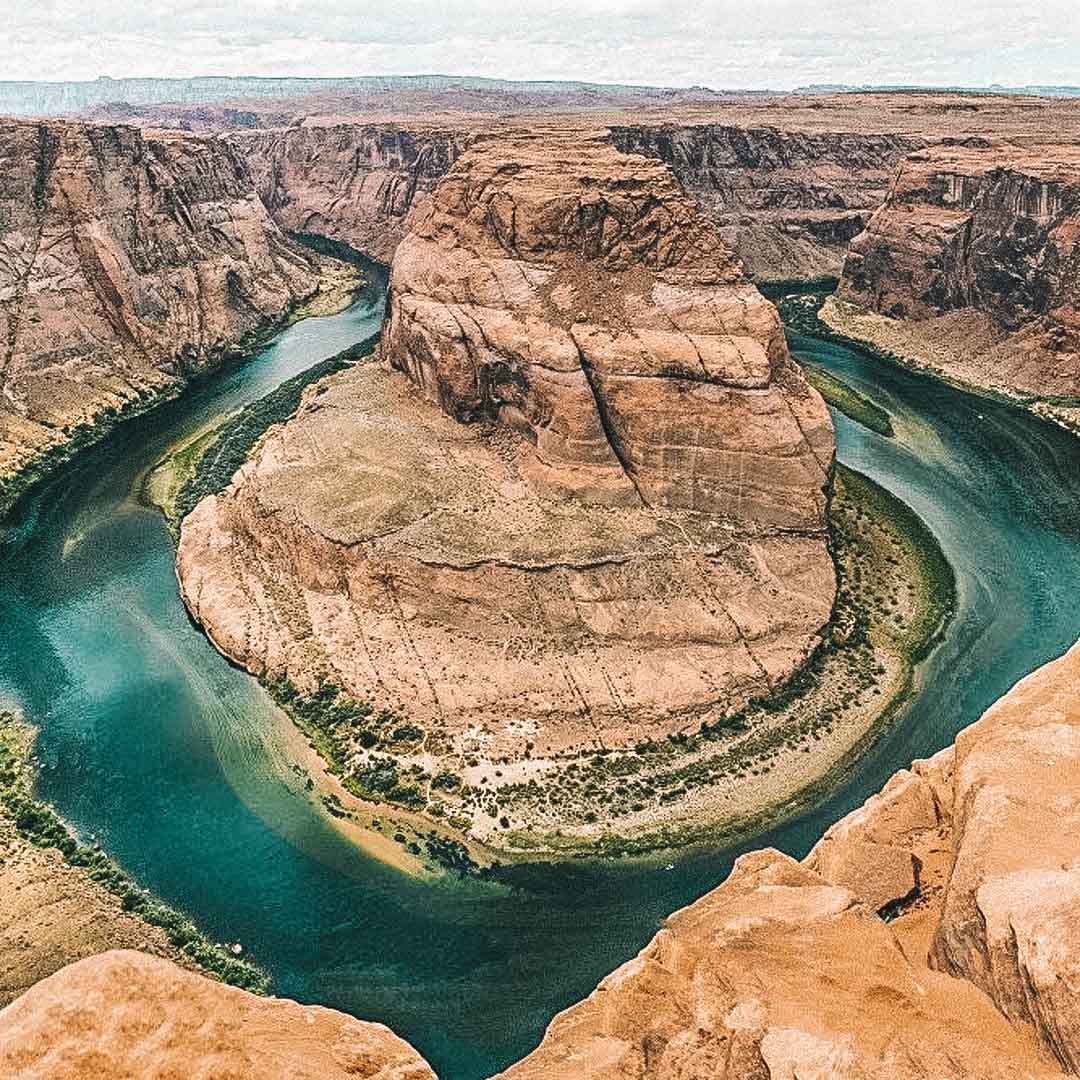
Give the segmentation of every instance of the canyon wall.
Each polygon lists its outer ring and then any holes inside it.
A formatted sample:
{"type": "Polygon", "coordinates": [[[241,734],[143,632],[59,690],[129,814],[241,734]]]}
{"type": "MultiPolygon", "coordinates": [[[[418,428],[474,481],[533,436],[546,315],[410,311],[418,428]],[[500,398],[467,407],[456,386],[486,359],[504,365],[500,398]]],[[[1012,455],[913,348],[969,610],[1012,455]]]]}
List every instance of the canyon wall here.
{"type": "Polygon", "coordinates": [[[0,121],[0,475],[13,473],[94,422],[170,392],[195,373],[213,365],[247,337],[272,325],[290,306],[318,290],[322,261],[286,239],[260,202],[243,158],[217,138],[174,134],[147,135],[133,128],[50,121],[39,123],[0,121]]]}
{"type": "MultiPolygon", "coordinates": [[[[425,733],[423,746],[395,754],[401,769],[420,769],[423,806],[441,803],[431,773],[514,762],[524,781],[554,782],[555,760],[702,727],[791,675],[816,647],[836,590],[824,516],[834,440],[827,409],[790,358],[776,310],[745,280],[730,250],[661,163],[618,153],[601,134],[479,136],[414,214],[394,258],[381,355],[312,389],[294,420],[269,434],[226,492],[203,501],[183,523],[177,565],[185,601],[222,651],[254,672],[288,679],[308,693],[324,682],[401,714],[425,733]]],[[[358,743],[344,752],[346,777],[370,776],[373,753],[358,743]]],[[[498,844],[496,819],[476,805],[466,827],[498,844]]]]}
{"type": "Polygon", "coordinates": [[[923,145],[924,139],[912,134],[786,131],[776,127],[736,126],[721,124],[628,125],[611,128],[613,143],[624,152],[656,157],[669,165],[684,188],[719,227],[722,236],[737,253],[751,278],[768,281],[838,276],[850,240],[860,232],[884,198],[897,163],[906,154],[923,145]]]}
{"type": "Polygon", "coordinates": [[[1080,192],[1080,151],[1075,144],[1026,147],[973,139],[935,146],[908,156],[899,168],[884,203],[850,247],[837,296],[825,318],[838,329],[865,337],[970,383],[1012,393],[1048,398],[1080,396],[1080,192]]]}
{"type": "MultiPolygon", "coordinates": [[[[848,241],[861,231],[883,199],[897,161],[925,141],[916,135],[786,131],[771,127],[653,121],[611,126],[609,137],[619,151],[659,159],[669,166],[703,213],[720,226],[721,236],[742,260],[750,276],[763,280],[814,278],[839,275],[848,241]]],[[[410,117],[391,122],[366,122],[360,118],[229,136],[253,169],[261,196],[279,224],[287,230],[327,235],[387,263],[404,233],[405,217],[418,196],[426,195],[475,136],[507,129],[510,121],[450,116],[439,122],[410,117]]],[[[550,124],[555,142],[577,130],[584,139],[604,129],[582,116],[550,124]]]]}
{"type": "MultiPolygon", "coordinates": [[[[896,774],[879,793],[830,829],[802,864],[772,849],[743,855],[724,883],[672,917],[638,956],[608,976],[588,998],[556,1017],[538,1049],[500,1075],[507,1080],[769,1080],[776,1077],[825,1076],[848,1080],[1062,1080],[1080,1067],[1080,1022],[1074,990],[1080,953],[1080,717],[1080,646],[1023,680],[945,750],[896,774]]],[[[148,1062],[182,1061],[182,1069],[235,1067],[250,1078],[277,1077],[286,1064],[322,1076],[355,1075],[392,1080],[432,1077],[426,1065],[384,1029],[325,1010],[257,999],[139,954],[113,953],[64,968],[0,1013],[0,1062],[6,1075],[34,1078],[58,1075],[108,1080],[143,1072],[148,1062]]]]}
{"type": "Polygon", "coordinates": [[[467,129],[425,125],[421,119],[408,124],[346,123],[324,126],[309,126],[231,136],[232,143],[249,163],[261,198],[281,227],[289,231],[325,236],[344,243],[378,261],[389,263],[404,232],[406,216],[417,199],[428,193],[454,162],[468,136],[467,129]]]}

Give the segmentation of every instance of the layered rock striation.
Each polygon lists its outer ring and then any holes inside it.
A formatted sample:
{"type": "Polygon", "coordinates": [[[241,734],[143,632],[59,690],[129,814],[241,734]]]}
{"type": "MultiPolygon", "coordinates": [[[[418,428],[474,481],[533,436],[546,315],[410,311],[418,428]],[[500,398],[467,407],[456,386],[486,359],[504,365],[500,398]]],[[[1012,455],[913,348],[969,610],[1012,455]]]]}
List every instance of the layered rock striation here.
{"type": "Polygon", "coordinates": [[[1080,392],[1080,263],[1076,241],[1080,223],[1080,153],[1074,144],[1027,147],[975,138],[936,146],[913,154],[902,162],[882,207],[872,217],[865,232],[852,241],[837,297],[826,317],[833,326],[870,339],[975,385],[1041,398],[1076,397],[1080,392]]]}
{"type": "Polygon", "coordinates": [[[212,137],[143,133],[133,128],[54,121],[35,122],[0,122],[0,474],[12,473],[96,421],[173,390],[193,374],[216,363],[251,334],[267,328],[293,304],[317,291],[322,270],[319,260],[286,239],[258,199],[245,161],[225,143],[212,137]]]}
{"type": "Polygon", "coordinates": [[[823,484],[832,453],[832,431],[826,412],[790,357],[776,311],[747,280],[715,228],[682,193],[666,167],[613,151],[602,138],[576,135],[559,139],[544,134],[477,141],[437,190],[395,255],[382,354],[449,414],[462,421],[492,420],[521,432],[534,448],[527,466],[536,491],[597,504],[678,508],[791,528],[820,529],[824,513],[823,484]]]}
{"type": "Polygon", "coordinates": [[[612,126],[612,142],[622,151],[658,158],[668,164],[686,191],[718,226],[725,241],[735,250],[750,276],[762,281],[837,277],[840,272],[849,241],[863,230],[873,211],[882,204],[898,161],[924,143],[924,139],[911,133],[834,131],[785,130],[775,126],[669,123],[612,126]]]}
{"type": "Polygon", "coordinates": [[[405,221],[414,203],[428,194],[453,163],[469,136],[468,127],[426,125],[421,119],[407,123],[343,123],[297,127],[231,136],[231,142],[250,165],[260,197],[281,227],[289,231],[322,236],[345,244],[378,261],[389,263],[405,231],[405,221]]]}
{"type": "MultiPolygon", "coordinates": [[[[518,763],[523,781],[544,779],[547,758],[622,746],[711,723],[787,677],[806,659],[830,613],[836,583],[825,532],[825,492],[834,449],[828,411],[789,357],[776,311],[746,282],[729,250],[661,163],[619,153],[601,135],[554,140],[546,134],[477,139],[415,214],[394,259],[381,357],[315,387],[294,419],[269,435],[226,492],[201,504],[183,523],[177,567],[187,605],[223,651],[247,667],[311,692],[323,682],[399,712],[426,733],[407,763],[431,775],[497,761],[518,763]]],[[[347,767],[362,772],[371,755],[355,747],[347,767]]]]}

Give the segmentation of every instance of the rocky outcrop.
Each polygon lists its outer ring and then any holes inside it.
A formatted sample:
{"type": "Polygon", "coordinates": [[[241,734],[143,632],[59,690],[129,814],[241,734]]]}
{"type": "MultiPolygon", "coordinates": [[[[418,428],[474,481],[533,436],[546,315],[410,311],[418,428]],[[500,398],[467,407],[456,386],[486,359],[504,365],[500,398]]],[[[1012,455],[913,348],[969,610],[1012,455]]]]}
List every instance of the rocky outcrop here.
{"type": "Polygon", "coordinates": [[[716,230],[680,191],[667,167],[616,152],[600,137],[535,135],[478,139],[416,217],[394,260],[382,354],[449,414],[462,421],[493,420],[522,432],[535,449],[525,467],[537,492],[600,504],[679,508],[792,528],[818,529],[823,525],[825,472],[832,456],[832,431],[825,409],[790,358],[776,311],[748,282],[716,230]]]}
{"type": "Polygon", "coordinates": [[[416,201],[429,193],[460,153],[468,134],[467,128],[435,127],[416,119],[410,123],[349,123],[304,127],[231,136],[233,144],[250,165],[261,198],[277,222],[286,230],[323,236],[344,243],[374,259],[388,264],[404,232],[406,217],[416,201]]]}
{"type": "Polygon", "coordinates": [[[563,1077],[602,1080],[767,1080],[778,1077],[832,1077],[859,1080],[929,1080],[943,1076],[987,1080],[1061,1076],[1051,1061],[1037,1052],[1023,1032],[1017,1032],[974,987],[933,972],[906,955],[895,933],[848,888],[837,886],[778,852],[765,850],[741,857],[725,884],[671,918],[640,955],[607,977],[589,998],[554,1019],[539,1049],[501,1075],[506,1080],[555,1080],[563,1077]]]}
{"type": "Polygon", "coordinates": [[[381,1024],[363,1022],[335,1011],[279,999],[266,999],[186,972],[169,962],[131,951],[112,951],[75,963],[37,984],[0,1014],[0,1075],[16,1080],[124,1080],[135,1077],[201,1077],[232,1080],[435,1080],[432,1070],[415,1051],[381,1024]]]}
{"type": "Polygon", "coordinates": [[[718,226],[725,241],[736,251],[751,278],[765,281],[838,277],[850,239],[862,231],[872,212],[881,204],[898,161],[925,141],[912,134],[849,132],[813,132],[761,126],[720,124],[614,125],[612,140],[621,151],[657,158],[669,165],[686,191],[718,226]]]}
{"type": "Polygon", "coordinates": [[[318,259],[287,241],[260,203],[244,160],[226,144],[214,138],[179,135],[146,135],[133,128],[47,121],[39,123],[0,123],[0,475],[16,471],[82,428],[175,389],[193,373],[213,365],[248,336],[273,324],[289,306],[317,290],[321,273],[318,259]]]}
{"type": "MultiPolygon", "coordinates": [[[[439,802],[432,775],[514,763],[523,781],[543,782],[556,759],[700,728],[789,676],[809,656],[830,613],[836,582],[825,534],[825,490],[834,447],[828,413],[789,356],[776,312],[743,277],[733,256],[660,163],[620,154],[602,137],[519,134],[477,140],[414,215],[394,258],[381,364],[363,364],[315,388],[294,420],[269,435],[227,492],[202,503],[184,522],[176,565],[188,607],[224,652],[253,671],[280,677],[309,692],[325,682],[400,713],[425,733],[423,746],[397,756],[400,767],[421,770],[421,804],[439,802]]],[[[370,775],[371,753],[358,744],[345,753],[349,776],[370,775]]],[[[500,827],[478,804],[468,827],[485,838],[500,827]]]]}
{"type": "MultiPolygon", "coordinates": [[[[765,126],[655,121],[612,126],[608,137],[619,151],[657,159],[667,164],[702,212],[719,226],[723,240],[738,254],[750,276],[764,281],[838,276],[848,244],[883,200],[898,160],[925,141],[911,134],[787,131],[765,126]]],[[[373,122],[358,118],[229,136],[251,165],[262,198],[282,228],[332,237],[387,263],[404,234],[405,217],[417,198],[427,195],[477,134],[501,134],[506,123],[493,118],[447,117],[441,122],[405,117],[395,121],[373,122]]],[[[568,117],[552,126],[556,142],[576,132],[588,138],[589,119],[568,117]]]]}
{"type": "Polygon", "coordinates": [[[1039,1038],[1070,1073],[1080,1072],[1080,955],[1076,935],[1080,922],[1080,704],[1080,649],[1078,645],[1067,655],[1024,680],[956,740],[953,787],[953,846],[955,857],[931,954],[936,966],[973,983],[990,996],[1010,1020],[1033,1023],[1039,1038]]]}
{"type": "Polygon", "coordinates": [[[1008,392],[1045,397],[1080,395],[1080,257],[1076,242],[1080,226],[1080,154],[1075,145],[1025,147],[974,139],[925,149],[903,160],[883,205],[851,245],[838,294],[839,308],[829,320],[835,327],[872,340],[968,382],[1008,392]]]}
{"type": "Polygon", "coordinates": [[[539,1049],[503,1074],[508,1080],[551,1078],[737,1078],[815,1075],[851,1078],[1046,1077],[1077,1073],[1080,1042],[1075,990],[1080,952],[1076,773],[1080,762],[1080,643],[1069,654],[1026,678],[942,753],[894,776],[884,790],[831,829],[801,866],[779,852],[761,851],[742,857],[724,884],[672,918],[640,955],[606,978],[589,998],[555,1019],[539,1049]]]}

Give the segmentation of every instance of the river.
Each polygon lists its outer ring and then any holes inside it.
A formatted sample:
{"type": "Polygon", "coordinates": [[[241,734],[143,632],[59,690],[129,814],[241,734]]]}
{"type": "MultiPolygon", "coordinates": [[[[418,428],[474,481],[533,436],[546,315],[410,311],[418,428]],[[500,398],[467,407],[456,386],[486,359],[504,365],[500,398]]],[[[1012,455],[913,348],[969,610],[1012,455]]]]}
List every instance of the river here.
{"type": "MultiPolygon", "coordinates": [[[[85,836],[92,834],[139,882],[188,912],[217,940],[238,941],[272,974],[275,992],[386,1022],[427,1056],[445,1080],[476,1080],[515,1060],[536,1044],[552,1014],[590,991],[599,978],[645,945],[661,918],[723,880],[738,850],[676,856],[674,870],[636,865],[523,867],[513,870],[514,888],[451,880],[435,883],[411,880],[361,854],[336,832],[289,767],[281,718],[255,681],[222,660],[188,619],[175,590],[172,541],[160,515],[137,498],[145,471],[179,438],[371,333],[381,320],[382,295],[374,290],[343,314],[296,323],[253,360],[122,427],[21,502],[0,537],[0,697],[16,701],[39,728],[40,792],[85,836]]],[[[958,576],[959,608],[945,641],[920,668],[916,695],[892,730],[860,761],[841,789],[813,812],[746,846],[772,844],[800,857],[830,823],[873,791],[896,769],[939,749],[1021,676],[1064,650],[1080,633],[1080,440],[1007,405],[975,397],[836,345],[793,337],[796,354],[840,374],[890,413],[897,437],[883,438],[838,415],[838,456],[909,502],[937,535],[958,576]]]]}

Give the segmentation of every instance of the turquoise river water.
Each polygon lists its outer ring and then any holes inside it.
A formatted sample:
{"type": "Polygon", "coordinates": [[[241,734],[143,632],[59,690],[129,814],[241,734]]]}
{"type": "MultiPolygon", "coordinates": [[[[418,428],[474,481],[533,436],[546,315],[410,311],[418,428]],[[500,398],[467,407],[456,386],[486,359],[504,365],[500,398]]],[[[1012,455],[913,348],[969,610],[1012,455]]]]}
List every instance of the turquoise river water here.
{"type": "MultiPolygon", "coordinates": [[[[344,314],[297,323],[253,359],[114,432],[23,501],[0,532],[0,698],[16,702],[39,728],[40,790],[81,833],[94,836],[141,883],[188,912],[217,940],[237,941],[272,974],[275,992],[386,1022],[425,1053],[445,1080],[475,1080],[531,1050],[554,1013],[589,992],[600,977],[646,944],[662,917],[719,883],[742,848],[674,855],[657,863],[518,867],[500,883],[412,881],[361,854],[334,830],[289,768],[280,718],[255,681],[222,660],[188,619],[176,593],[171,538],[160,515],[138,499],[144,473],[177,438],[267,392],[278,383],[373,332],[382,316],[382,293],[372,291],[344,314]]],[[[796,337],[791,341],[799,357],[838,373],[891,413],[897,437],[888,440],[837,416],[839,457],[905,499],[934,530],[957,573],[960,607],[944,642],[921,667],[918,692],[899,720],[820,807],[745,846],[775,845],[799,857],[830,823],[875,790],[894,770],[943,746],[1018,678],[1064,650],[1080,633],[1080,441],[1012,407],[966,394],[842,347],[796,337]]]]}

